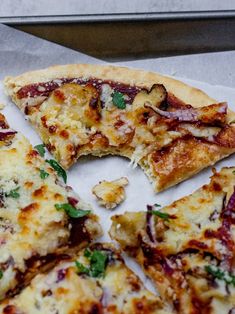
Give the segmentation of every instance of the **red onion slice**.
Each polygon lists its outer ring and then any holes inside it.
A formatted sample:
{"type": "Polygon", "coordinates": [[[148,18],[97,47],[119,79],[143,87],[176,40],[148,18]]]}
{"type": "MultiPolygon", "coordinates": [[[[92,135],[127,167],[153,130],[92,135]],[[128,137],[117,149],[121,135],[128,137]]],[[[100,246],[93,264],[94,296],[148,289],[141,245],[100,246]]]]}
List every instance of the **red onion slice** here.
{"type": "Polygon", "coordinates": [[[77,198],[71,197],[67,197],[68,201],[68,203],[74,207],[78,204],[79,200],[75,199],[77,198]]]}
{"type": "Polygon", "coordinates": [[[8,136],[13,135],[17,133],[15,130],[11,129],[0,129],[0,139],[1,141],[6,139],[7,137],[8,136]]]}
{"type": "Polygon", "coordinates": [[[155,238],[154,234],[155,236],[154,226],[153,213],[152,215],[153,206],[149,205],[147,205],[146,223],[146,232],[149,237],[150,241],[154,243],[155,243],[155,238]]]}
{"type": "Polygon", "coordinates": [[[149,103],[145,103],[145,108],[149,108],[153,110],[154,112],[168,119],[175,119],[181,122],[196,122],[200,121],[204,123],[224,123],[225,121],[225,116],[227,112],[227,103],[223,103],[213,104],[205,107],[197,108],[193,108],[193,107],[189,105],[185,106],[185,108],[177,109],[173,111],[165,111],[158,108],[149,103]]]}
{"type": "Polygon", "coordinates": [[[231,220],[232,223],[235,223],[235,188],[234,186],[234,190],[232,194],[229,199],[227,204],[223,210],[221,215],[222,217],[222,218],[231,220]]]}
{"type": "Polygon", "coordinates": [[[155,112],[164,117],[170,119],[177,119],[180,121],[189,122],[194,122],[198,121],[198,116],[194,109],[179,109],[175,111],[172,112],[164,111],[160,109],[149,104],[144,106],[147,108],[150,108],[155,112]]]}
{"type": "Polygon", "coordinates": [[[66,276],[67,272],[67,269],[62,269],[58,270],[57,274],[57,278],[56,283],[58,283],[64,280],[66,276]]]}

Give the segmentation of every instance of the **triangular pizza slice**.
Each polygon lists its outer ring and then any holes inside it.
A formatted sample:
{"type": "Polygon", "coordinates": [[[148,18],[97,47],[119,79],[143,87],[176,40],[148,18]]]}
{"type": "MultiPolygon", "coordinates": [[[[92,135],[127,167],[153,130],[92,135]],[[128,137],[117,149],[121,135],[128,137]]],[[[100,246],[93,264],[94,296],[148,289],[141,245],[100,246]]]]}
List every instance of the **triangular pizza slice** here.
{"type": "Polygon", "coordinates": [[[11,313],[38,314],[36,313],[51,314],[57,313],[66,314],[101,314],[105,313],[122,314],[172,314],[167,309],[161,299],[145,289],[143,284],[140,280],[125,264],[120,254],[112,245],[96,243],[78,253],[72,257],[68,255],[63,257],[52,270],[46,273],[38,274],[24,290],[18,295],[12,298],[7,299],[0,303],[0,313],[4,314],[11,313]]]}
{"type": "Polygon", "coordinates": [[[218,103],[203,92],[171,78],[154,73],[118,67],[94,65],[63,65],[26,73],[17,77],[6,77],[5,82],[6,91],[38,132],[48,149],[64,168],[69,168],[80,156],[90,154],[101,156],[109,154],[121,155],[130,158],[133,165],[139,164],[151,181],[156,192],[163,190],[180,182],[192,176],[206,167],[231,154],[235,151],[235,138],[234,113],[228,110],[226,103],[218,103]]]}
{"type": "Polygon", "coordinates": [[[39,268],[54,262],[68,247],[75,247],[83,245],[102,234],[98,221],[98,217],[92,213],[90,207],[82,201],[78,195],[68,186],[64,182],[61,176],[58,176],[53,167],[66,179],[65,174],[54,160],[45,161],[22,134],[17,132],[9,127],[4,116],[0,113],[0,299],[10,295],[23,286],[32,278],[39,268]]]}
{"type": "Polygon", "coordinates": [[[174,313],[187,314],[204,314],[234,313],[235,309],[235,168],[223,168],[219,173],[215,172],[209,184],[204,186],[192,194],[181,199],[161,209],[149,205],[147,212],[128,212],[122,215],[113,216],[113,222],[110,232],[113,239],[117,240],[123,249],[137,259],[145,272],[153,281],[164,299],[171,302],[174,313]]]}

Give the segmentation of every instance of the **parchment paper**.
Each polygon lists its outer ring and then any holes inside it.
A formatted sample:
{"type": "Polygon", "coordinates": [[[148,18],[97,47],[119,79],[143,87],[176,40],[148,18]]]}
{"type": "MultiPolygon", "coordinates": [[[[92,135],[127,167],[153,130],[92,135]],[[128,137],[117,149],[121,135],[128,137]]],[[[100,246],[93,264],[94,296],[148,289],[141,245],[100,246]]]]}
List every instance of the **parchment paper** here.
{"type": "MultiPolygon", "coordinates": [[[[179,198],[192,192],[209,181],[209,177],[211,174],[211,169],[207,169],[199,174],[175,187],[158,194],[154,193],[152,187],[144,174],[139,168],[133,169],[129,166],[129,161],[125,158],[109,156],[100,158],[81,158],[73,168],[68,171],[68,183],[81,195],[83,199],[92,204],[94,210],[100,217],[105,234],[101,240],[110,240],[107,233],[110,226],[110,216],[128,211],[138,211],[146,209],[146,204],[152,204],[157,203],[162,205],[166,205],[179,198]],[[130,182],[126,189],[127,199],[118,208],[113,211],[109,211],[98,206],[91,192],[92,187],[101,180],[113,180],[122,176],[127,176],[130,182]]],[[[15,75],[29,70],[46,67],[53,64],[78,63],[102,63],[98,60],[77,52],[70,50],[4,26],[0,24],[0,80],[6,75],[15,75]]],[[[36,133],[33,129],[25,120],[23,116],[19,111],[4,94],[2,82],[0,82],[0,103],[7,104],[3,111],[12,127],[26,135],[33,145],[41,143],[41,141],[36,133]]],[[[202,89],[211,96],[221,101],[227,101],[231,109],[235,110],[235,89],[219,86],[213,86],[206,83],[184,79],[185,82],[202,89]]],[[[135,264],[133,260],[126,258],[127,263],[142,279],[152,291],[151,284],[146,279],[139,267],[135,264]]],[[[223,166],[235,165],[235,155],[228,158],[216,164],[216,168],[219,169],[223,166]]],[[[146,68],[144,59],[141,64],[141,68],[146,68]]]]}

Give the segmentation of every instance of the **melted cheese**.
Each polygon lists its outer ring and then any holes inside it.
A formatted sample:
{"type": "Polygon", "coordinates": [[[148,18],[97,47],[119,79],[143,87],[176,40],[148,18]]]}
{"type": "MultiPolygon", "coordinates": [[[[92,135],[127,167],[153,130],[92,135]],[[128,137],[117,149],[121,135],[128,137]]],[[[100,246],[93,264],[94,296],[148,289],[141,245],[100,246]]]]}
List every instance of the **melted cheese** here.
{"type": "Polygon", "coordinates": [[[146,173],[153,184],[155,191],[160,191],[183,180],[234,151],[232,148],[227,148],[207,142],[197,140],[197,138],[212,138],[222,129],[213,125],[213,119],[221,119],[220,123],[225,122],[226,112],[217,112],[220,104],[201,108],[199,117],[210,120],[211,124],[204,127],[197,124],[183,123],[178,127],[174,126],[172,119],[166,119],[153,112],[164,100],[166,96],[166,89],[161,85],[154,85],[150,91],[142,90],[135,97],[132,104],[128,103],[128,95],[123,94],[126,104],[124,109],[118,108],[113,102],[114,89],[109,84],[100,82],[99,92],[90,82],[85,87],[74,83],[63,84],[53,91],[46,100],[41,97],[19,99],[18,104],[21,109],[27,112],[27,116],[38,132],[50,151],[64,168],[69,168],[80,156],[90,154],[101,156],[108,154],[117,154],[130,158],[133,165],[139,164],[146,173]],[[193,140],[189,141],[182,137],[189,134],[193,140]],[[146,108],[145,103],[151,104],[151,108],[146,108]],[[158,158],[162,157],[162,162],[157,162],[158,158]],[[185,148],[189,153],[185,154],[185,148]],[[199,157],[198,151],[202,152],[199,157]]]}
{"type": "MultiPolygon", "coordinates": [[[[27,271],[27,261],[34,257],[35,263],[38,259],[38,266],[40,266],[40,257],[45,256],[50,253],[56,253],[60,247],[67,246],[70,234],[71,225],[65,212],[56,210],[55,203],[68,203],[68,198],[75,198],[78,202],[77,209],[91,209],[72,190],[67,188],[56,175],[54,170],[46,163],[32,147],[26,138],[22,134],[18,133],[7,142],[1,142],[0,151],[0,245],[1,249],[0,260],[0,268],[3,275],[0,281],[0,299],[2,299],[9,290],[13,290],[18,284],[22,285],[23,277],[28,276],[27,271]],[[48,175],[44,180],[40,176],[40,170],[44,170],[48,175]],[[11,196],[12,191],[16,191],[16,195],[11,196]],[[23,274],[20,280],[19,273],[23,274]]],[[[100,228],[97,222],[97,218],[91,215],[87,220],[84,227],[91,233],[91,237],[96,236],[100,234],[100,228]],[[90,224],[89,220],[93,221],[93,226],[89,227],[90,224]]]]}
{"type": "Polygon", "coordinates": [[[64,313],[62,314],[81,313],[87,314],[90,313],[113,313],[132,314],[137,313],[154,314],[164,314],[171,313],[166,311],[160,299],[145,289],[143,285],[135,274],[129,269],[125,265],[120,255],[114,249],[111,245],[103,244],[98,246],[100,251],[104,249],[103,253],[108,253],[111,257],[106,268],[104,276],[100,278],[94,278],[84,274],[79,274],[75,265],[75,260],[85,264],[87,259],[84,256],[84,251],[82,251],[74,258],[70,258],[61,262],[53,269],[46,274],[40,274],[35,277],[27,288],[14,298],[4,301],[0,305],[0,313],[6,313],[11,308],[14,313],[35,314],[40,313],[47,314],[64,313]]]}
{"type": "Polygon", "coordinates": [[[116,207],[118,205],[125,200],[125,192],[124,187],[129,183],[127,178],[123,177],[122,178],[112,181],[102,181],[98,184],[93,187],[92,192],[97,198],[100,205],[104,206],[108,209],[112,209],[116,207]]]}

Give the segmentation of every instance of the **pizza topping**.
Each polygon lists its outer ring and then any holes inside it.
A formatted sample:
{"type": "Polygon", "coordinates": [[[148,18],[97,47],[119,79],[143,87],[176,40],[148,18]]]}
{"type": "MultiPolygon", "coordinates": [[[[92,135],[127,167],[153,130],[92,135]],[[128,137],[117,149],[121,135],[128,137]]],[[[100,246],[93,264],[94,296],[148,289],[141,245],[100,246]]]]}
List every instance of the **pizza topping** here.
{"type": "Polygon", "coordinates": [[[153,210],[150,212],[154,215],[155,215],[160,218],[168,221],[169,219],[170,218],[171,218],[169,214],[167,213],[160,212],[159,210],[153,210]]]}
{"type": "Polygon", "coordinates": [[[0,281],[3,277],[3,270],[0,269],[0,281]]]}
{"type": "Polygon", "coordinates": [[[126,107],[125,98],[124,100],[124,95],[122,93],[118,92],[114,92],[112,96],[112,100],[114,105],[118,108],[121,109],[125,109],[126,107]]]}
{"type": "Polygon", "coordinates": [[[235,288],[235,275],[234,275],[231,273],[223,270],[213,265],[206,265],[205,268],[205,270],[215,278],[221,280],[225,281],[227,283],[225,284],[230,284],[234,286],[235,288]]]}
{"type": "Polygon", "coordinates": [[[159,207],[161,207],[161,205],[156,203],[152,206],[159,207]]]}
{"type": "Polygon", "coordinates": [[[122,202],[124,201],[126,196],[124,187],[129,183],[128,179],[126,177],[122,177],[122,178],[112,181],[108,181],[104,180],[100,182],[92,188],[92,193],[97,197],[98,201],[101,206],[105,206],[108,209],[112,209],[114,208],[122,202]]]}
{"type": "Polygon", "coordinates": [[[154,204],[152,207],[151,205],[147,205],[147,210],[152,214],[164,220],[168,221],[170,219],[175,219],[176,217],[175,215],[171,215],[167,213],[162,212],[159,210],[155,210],[154,211],[153,206],[157,207],[158,207],[162,206],[158,204],[154,204]]]}
{"type": "Polygon", "coordinates": [[[104,84],[101,86],[101,90],[100,97],[101,103],[103,108],[108,109],[112,107],[113,103],[112,97],[113,91],[109,84],[104,84]]]}
{"type": "Polygon", "coordinates": [[[57,278],[56,283],[58,283],[64,280],[66,276],[67,272],[67,269],[62,269],[58,270],[57,274],[57,278]]]}
{"type": "Polygon", "coordinates": [[[8,193],[5,193],[5,196],[8,197],[15,198],[15,199],[20,197],[20,194],[18,192],[20,188],[21,187],[18,187],[12,190],[8,193]]]}
{"type": "Polygon", "coordinates": [[[9,135],[10,136],[15,135],[17,132],[11,129],[1,129],[0,132],[0,141],[3,141],[7,139],[9,135]]]}
{"type": "Polygon", "coordinates": [[[43,144],[39,144],[33,147],[38,151],[38,152],[41,157],[44,157],[46,151],[45,150],[45,145],[43,144]]]}
{"type": "Polygon", "coordinates": [[[153,218],[153,216],[155,216],[159,218],[161,218],[162,221],[169,221],[169,219],[175,219],[176,217],[175,215],[171,215],[167,213],[162,212],[159,210],[154,210],[154,206],[157,207],[161,206],[158,204],[156,204],[152,206],[151,205],[147,205],[146,224],[146,232],[151,242],[155,242],[161,239],[161,235],[163,231],[165,228],[163,223],[158,221],[157,226],[153,218]],[[156,232],[156,225],[158,230],[156,232]]]}
{"type": "Polygon", "coordinates": [[[46,179],[49,175],[50,174],[45,171],[46,170],[40,169],[40,178],[42,179],[46,179]]]}
{"type": "Polygon", "coordinates": [[[90,264],[89,267],[84,266],[83,264],[78,261],[75,261],[75,264],[79,273],[83,273],[91,277],[97,278],[102,277],[104,277],[107,264],[108,260],[108,256],[105,252],[97,250],[91,251],[87,248],[84,253],[84,256],[88,259],[90,264]]]}
{"type": "Polygon", "coordinates": [[[85,216],[91,213],[91,211],[89,210],[80,210],[74,207],[70,204],[69,203],[65,203],[63,204],[55,204],[55,208],[58,210],[64,210],[67,214],[69,217],[74,218],[80,218],[85,216]]]}
{"type": "Polygon", "coordinates": [[[49,163],[52,168],[57,172],[58,176],[62,177],[65,183],[67,182],[67,175],[65,171],[55,160],[52,159],[48,160],[47,158],[46,162],[49,163]]]}
{"type": "Polygon", "coordinates": [[[230,197],[226,206],[222,212],[221,216],[225,219],[229,219],[231,222],[231,223],[235,224],[235,186],[232,194],[230,197]]]}
{"type": "Polygon", "coordinates": [[[204,107],[198,108],[194,108],[190,106],[188,104],[186,108],[178,109],[171,111],[165,111],[158,108],[149,103],[145,103],[145,107],[151,109],[156,113],[168,119],[176,119],[181,122],[196,122],[200,121],[207,124],[217,124],[217,123],[221,124],[225,123],[226,116],[227,110],[227,103],[223,103],[215,104],[204,107]]]}
{"type": "Polygon", "coordinates": [[[151,242],[155,242],[155,229],[153,217],[152,212],[152,206],[148,205],[147,206],[146,223],[146,232],[149,237],[149,238],[151,242]]]}

